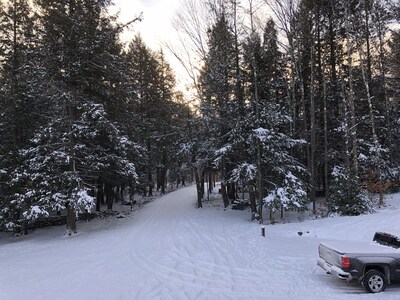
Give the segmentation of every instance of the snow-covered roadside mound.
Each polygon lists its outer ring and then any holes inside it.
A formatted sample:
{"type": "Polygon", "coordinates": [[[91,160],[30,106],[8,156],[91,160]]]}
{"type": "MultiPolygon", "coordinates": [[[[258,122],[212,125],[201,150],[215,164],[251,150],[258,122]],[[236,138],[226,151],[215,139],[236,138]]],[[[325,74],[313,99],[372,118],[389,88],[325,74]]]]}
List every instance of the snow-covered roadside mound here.
{"type": "Polygon", "coordinates": [[[29,236],[11,239],[0,236],[0,299],[173,299],[344,299],[399,299],[400,285],[392,285],[379,295],[365,294],[359,285],[342,282],[325,275],[316,265],[318,241],[329,239],[371,241],[374,231],[400,226],[399,196],[391,196],[387,207],[375,214],[353,217],[331,218],[283,224],[266,225],[266,238],[260,236],[260,225],[247,221],[249,212],[218,209],[211,205],[201,209],[195,209],[195,189],[190,187],[169,194],[147,205],[137,214],[121,219],[106,219],[80,224],[80,234],[71,238],[61,238],[64,227],[42,229],[29,236]]]}

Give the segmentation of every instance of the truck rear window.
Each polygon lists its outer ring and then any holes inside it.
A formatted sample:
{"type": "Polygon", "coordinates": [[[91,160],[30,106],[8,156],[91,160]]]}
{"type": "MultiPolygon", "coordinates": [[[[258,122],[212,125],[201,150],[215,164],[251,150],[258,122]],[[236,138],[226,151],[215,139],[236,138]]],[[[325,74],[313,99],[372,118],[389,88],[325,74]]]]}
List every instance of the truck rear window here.
{"type": "Polygon", "coordinates": [[[389,233],[383,232],[376,232],[374,236],[373,241],[374,241],[382,245],[389,246],[395,248],[400,248],[400,239],[399,237],[389,233]]]}

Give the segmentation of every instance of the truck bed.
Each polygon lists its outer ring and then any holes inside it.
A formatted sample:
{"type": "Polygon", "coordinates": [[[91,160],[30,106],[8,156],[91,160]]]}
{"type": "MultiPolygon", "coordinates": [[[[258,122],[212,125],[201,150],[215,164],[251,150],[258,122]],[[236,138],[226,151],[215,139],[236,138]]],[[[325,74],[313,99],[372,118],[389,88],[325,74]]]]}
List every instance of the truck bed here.
{"type": "Polygon", "coordinates": [[[360,254],[369,254],[379,256],[382,254],[388,254],[393,253],[399,255],[400,249],[396,249],[391,247],[381,245],[377,243],[373,242],[368,243],[364,242],[350,241],[335,241],[332,240],[328,241],[319,243],[326,247],[331,249],[340,254],[351,254],[355,255],[360,254]]]}

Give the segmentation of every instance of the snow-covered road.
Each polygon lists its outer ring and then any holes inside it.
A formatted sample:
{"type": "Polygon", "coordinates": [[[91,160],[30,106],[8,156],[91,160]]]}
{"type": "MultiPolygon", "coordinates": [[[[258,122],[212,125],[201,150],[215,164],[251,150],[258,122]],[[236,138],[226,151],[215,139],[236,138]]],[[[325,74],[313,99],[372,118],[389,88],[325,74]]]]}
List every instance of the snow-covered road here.
{"type": "Polygon", "coordinates": [[[0,299],[100,299],[302,299],[400,299],[400,285],[389,286],[385,292],[378,295],[365,294],[358,284],[348,284],[325,275],[316,265],[317,245],[321,239],[342,237],[346,239],[369,240],[377,225],[391,226],[400,219],[398,210],[388,210],[376,214],[352,218],[337,218],[266,226],[267,234],[266,238],[260,237],[260,226],[247,220],[249,212],[226,210],[210,205],[202,209],[195,209],[195,188],[188,187],[169,194],[145,206],[139,213],[124,219],[109,219],[80,224],[80,234],[71,238],[61,238],[63,227],[39,230],[30,236],[12,239],[0,238],[0,299]],[[301,236],[296,233],[303,230],[305,234],[301,236]]]}

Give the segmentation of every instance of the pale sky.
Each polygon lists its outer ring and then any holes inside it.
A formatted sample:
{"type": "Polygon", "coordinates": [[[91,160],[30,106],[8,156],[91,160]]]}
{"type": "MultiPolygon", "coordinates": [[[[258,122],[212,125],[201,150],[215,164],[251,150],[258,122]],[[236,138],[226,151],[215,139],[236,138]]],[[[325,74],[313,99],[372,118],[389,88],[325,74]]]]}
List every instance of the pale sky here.
{"type": "MultiPolygon", "coordinates": [[[[172,25],[172,20],[175,15],[181,0],[114,0],[115,5],[114,10],[116,11],[120,10],[120,21],[123,23],[131,21],[141,13],[143,13],[143,20],[130,26],[130,29],[123,34],[122,38],[127,41],[135,35],[135,34],[140,33],[147,46],[156,51],[160,50],[164,43],[174,43],[177,38],[177,34],[172,25]]],[[[169,62],[175,72],[178,85],[182,88],[189,83],[187,75],[183,68],[173,55],[166,49],[164,49],[164,53],[168,62],[169,62]]]]}
{"type": "Polygon", "coordinates": [[[134,35],[135,33],[140,32],[147,45],[154,50],[160,49],[161,43],[172,38],[171,35],[175,35],[175,31],[172,26],[171,21],[179,4],[179,0],[114,0],[117,11],[120,8],[120,18],[122,22],[127,22],[133,19],[142,12],[144,17],[143,21],[132,26],[130,34],[134,35]]]}

